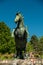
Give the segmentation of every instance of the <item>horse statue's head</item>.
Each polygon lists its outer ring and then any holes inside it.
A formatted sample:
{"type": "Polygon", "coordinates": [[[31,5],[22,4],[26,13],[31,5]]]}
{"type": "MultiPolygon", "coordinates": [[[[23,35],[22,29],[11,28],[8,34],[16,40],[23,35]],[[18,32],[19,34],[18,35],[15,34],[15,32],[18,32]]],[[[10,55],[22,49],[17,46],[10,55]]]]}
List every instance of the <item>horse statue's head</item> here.
{"type": "Polygon", "coordinates": [[[17,15],[16,16],[14,22],[15,20],[15,23],[21,22],[23,19],[23,17],[21,13],[19,12],[15,14],[17,15]]]}

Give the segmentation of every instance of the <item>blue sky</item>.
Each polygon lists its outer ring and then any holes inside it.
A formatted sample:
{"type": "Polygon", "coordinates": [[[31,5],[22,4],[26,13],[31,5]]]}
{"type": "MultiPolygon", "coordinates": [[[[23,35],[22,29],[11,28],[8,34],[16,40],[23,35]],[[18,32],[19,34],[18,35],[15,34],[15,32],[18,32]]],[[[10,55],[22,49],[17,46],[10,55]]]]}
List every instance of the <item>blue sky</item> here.
{"type": "Polygon", "coordinates": [[[10,27],[11,31],[12,31],[13,27],[14,29],[16,25],[14,22],[15,14],[19,11],[23,14],[24,18],[24,24],[27,25],[29,33],[30,33],[30,37],[31,36],[34,34],[38,36],[38,37],[43,36],[43,0],[0,0],[0,22],[3,21],[10,27]]]}

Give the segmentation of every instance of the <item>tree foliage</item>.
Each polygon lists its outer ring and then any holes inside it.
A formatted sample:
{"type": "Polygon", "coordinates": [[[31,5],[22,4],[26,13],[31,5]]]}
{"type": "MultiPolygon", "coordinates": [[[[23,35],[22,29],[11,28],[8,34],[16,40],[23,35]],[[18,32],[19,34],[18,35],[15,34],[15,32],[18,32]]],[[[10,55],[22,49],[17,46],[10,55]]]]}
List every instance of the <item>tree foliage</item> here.
{"type": "Polygon", "coordinates": [[[43,35],[42,37],[38,39],[39,38],[35,35],[32,36],[30,41],[33,46],[35,52],[40,53],[38,54],[43,54],[43,35]]]}
{"type": "Polygon", "coordinates": [[[39,45],[38,46],[40,47],[38,47],[40,51],[40,54],[43,54],[43,36],[42,36],[39,41],[39,45]]]}
{"type": "Polygon", "coordinates": [[[39,43],[38,38],[36,35],[34,35],[32,36],[30,41],[36,51],[37,51],[38,47],[38,41],[39,43]]]}
{"type": "MultiPolygon", "coordinates": [[[[10,29],[4,22],[0,22],[0,53],[12,53],[16,52],[15,44],[14,37],[11,37],[11,33],[10,29]]],[[[39,39],[36,35],[33,35],[30,40],[30,42],[27,42],[26,51],[26,52],[30,52],[33,51],[37,52],[41,54],[43,54],[43,37],[42,35],[39,39]]]]}
{"type": "Polygon", "coordinates": [[[16,51],[15,50],[15,45],[14,40],[11,36],[10,28],[3,22],[0,22],[0,52],[3,53],[9,52],[8,53],[16,51]]]}
{"type": "Polygon", "coordinates": [[[40,45],[42,52],[43,50],[43,35],[40,39],[40,45]]]}
{"type": "Polygon", "coordinates": [[[34,48],[33,50],[33,44],[32,46],[31,42],[28,42],[26,46],[26,52],[33,52],[34,48]]]}

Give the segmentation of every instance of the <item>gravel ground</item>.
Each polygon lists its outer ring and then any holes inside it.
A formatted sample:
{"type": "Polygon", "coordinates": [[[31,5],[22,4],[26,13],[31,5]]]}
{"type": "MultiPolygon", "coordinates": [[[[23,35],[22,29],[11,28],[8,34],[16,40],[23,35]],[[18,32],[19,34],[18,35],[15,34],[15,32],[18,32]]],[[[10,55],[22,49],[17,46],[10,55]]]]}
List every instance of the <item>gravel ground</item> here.
{"type": "Polygon", "coordinates": [[[14,59],[16,60],[5,60],[1,61],[0,59],[0,65],[43,65],[43,59],[33,59],[35,60],[31,59],[27,59],[23,60],[19,59],[14,59]]]}

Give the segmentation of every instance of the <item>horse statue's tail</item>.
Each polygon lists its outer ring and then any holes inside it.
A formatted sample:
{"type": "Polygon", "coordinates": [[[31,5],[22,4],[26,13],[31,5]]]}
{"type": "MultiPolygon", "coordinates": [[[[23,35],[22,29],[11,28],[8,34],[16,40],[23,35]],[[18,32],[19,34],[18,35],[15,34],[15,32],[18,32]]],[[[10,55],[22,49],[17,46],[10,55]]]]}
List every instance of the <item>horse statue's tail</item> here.
{"type": "Polygon", "coordinates": [[[13,29],[11,35],[11,37],[14,37],[14,33],[15,29],[13,29]]]}
{"type": "Polygon", "coordinates": [[[28,27],[26,25],[25,29],[26,27],[27,37],[28,39],[29,37],[28,27]]]}

